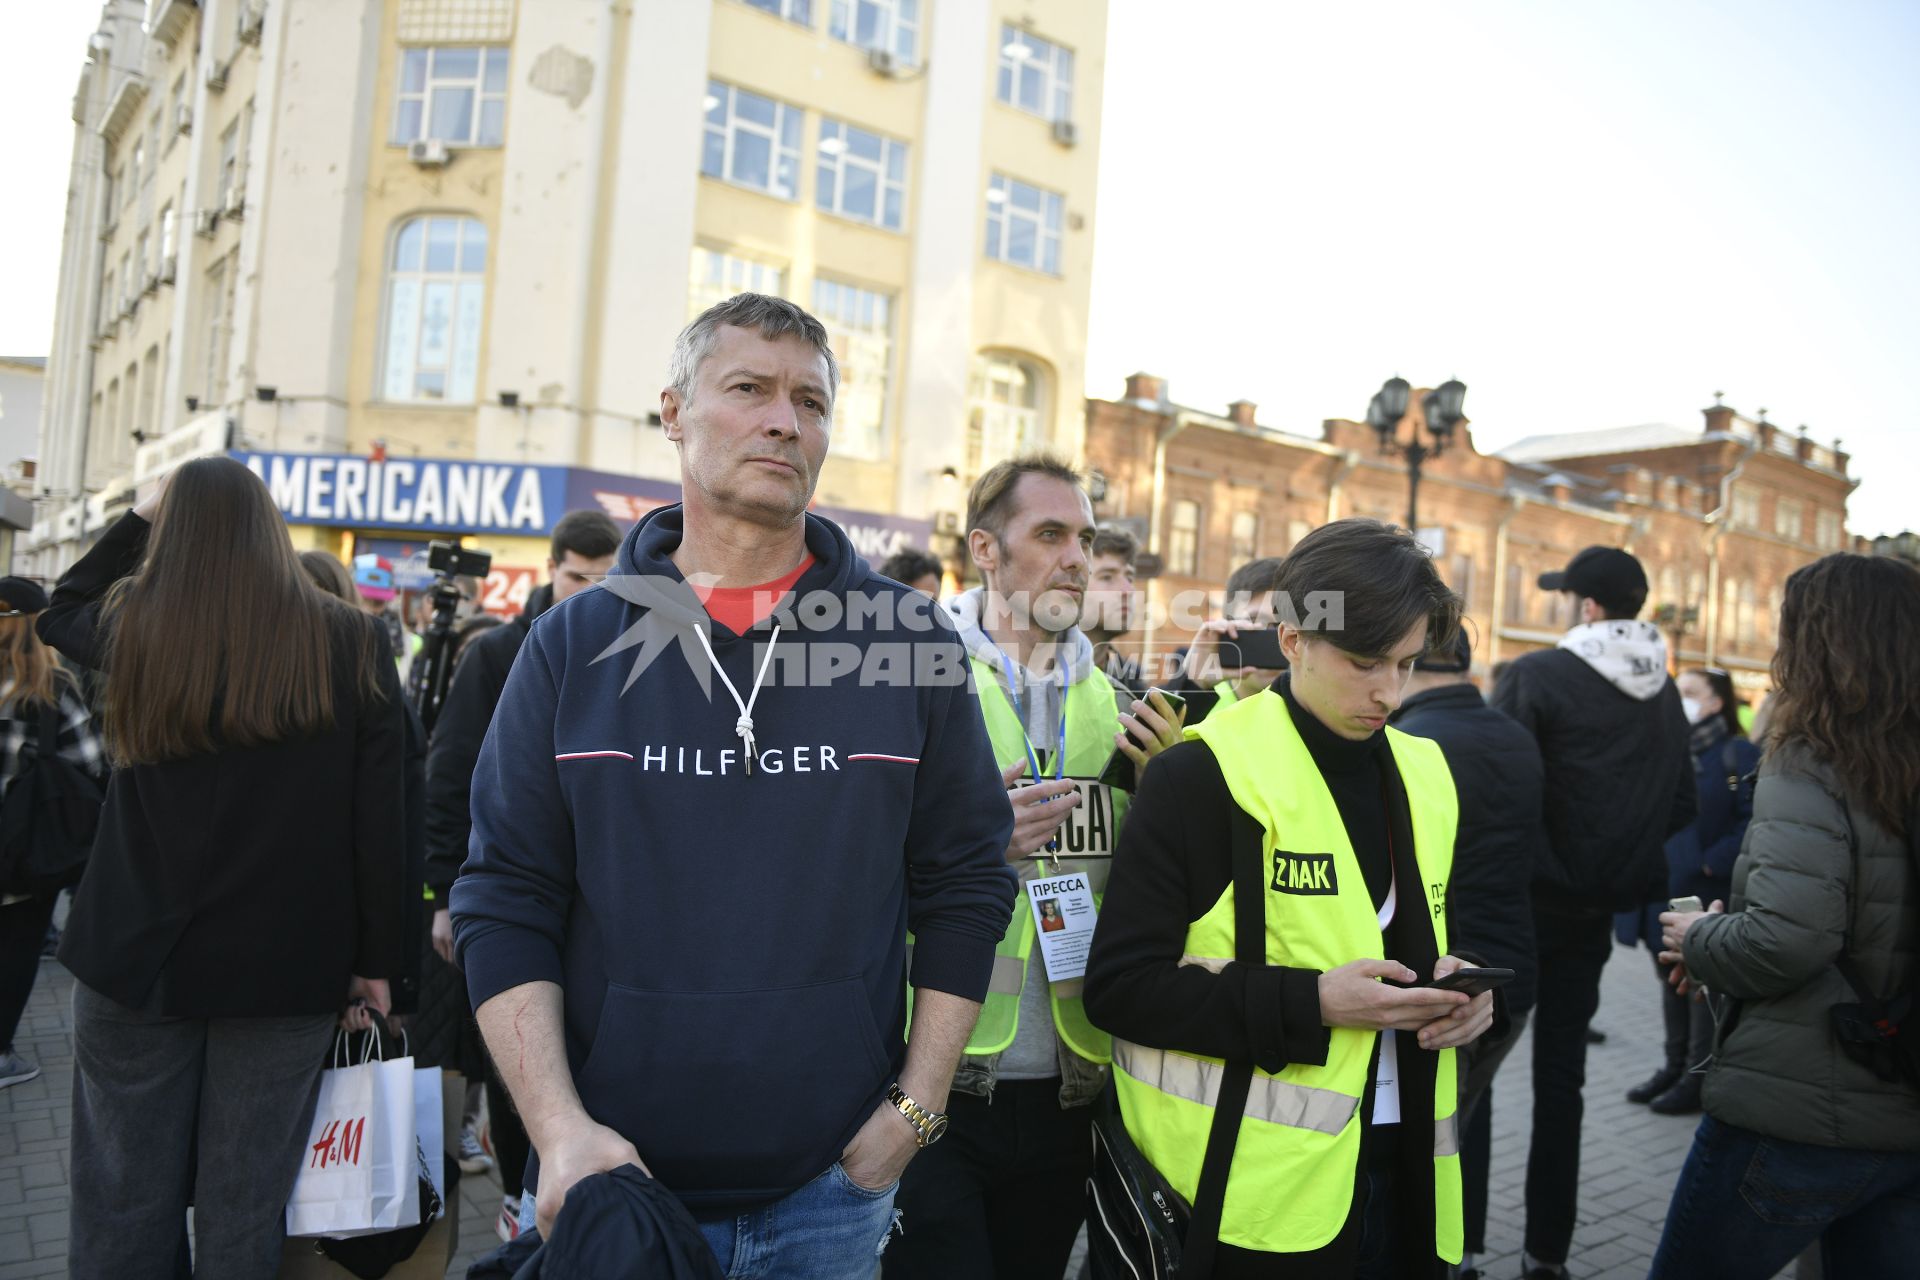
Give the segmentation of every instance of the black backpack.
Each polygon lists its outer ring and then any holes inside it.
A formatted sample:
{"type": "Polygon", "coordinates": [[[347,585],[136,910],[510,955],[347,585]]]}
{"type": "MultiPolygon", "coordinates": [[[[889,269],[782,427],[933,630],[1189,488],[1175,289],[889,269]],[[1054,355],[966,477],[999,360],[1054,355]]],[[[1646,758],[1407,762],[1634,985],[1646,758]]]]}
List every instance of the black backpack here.
{"type": "Polygon", "coordinates": [[[104,783],[57,754],[60,708],[56,704],[39,703],[32,732],[21,746],[19,769],[0,797],[0,892],[50,894],[77,884],[85,867],[99,823],[105,795],[104,783]]]}
{"type": "MultiPolygon", "coordinates": [[[[1843,1051],[1888,1083],[1901,1081],[1920,1091],[1920,1016],[1914,1005],[1920,991],[1920,953],[1916,955],[1901,990],[1884,998],[1876,994],[1849,952],[1850,938],[1844,944],[1835,966],[1860,1000],[1830,1007],[1831,1026],[1843,1051]]],[[[1908,857],[1916,875],[1920,877],[1920,805],[1908,818],[1906,840],[1908,857]]],[[[1859,842],[1848,806],[1849,841],[1857,867],[1859,842]]]]}

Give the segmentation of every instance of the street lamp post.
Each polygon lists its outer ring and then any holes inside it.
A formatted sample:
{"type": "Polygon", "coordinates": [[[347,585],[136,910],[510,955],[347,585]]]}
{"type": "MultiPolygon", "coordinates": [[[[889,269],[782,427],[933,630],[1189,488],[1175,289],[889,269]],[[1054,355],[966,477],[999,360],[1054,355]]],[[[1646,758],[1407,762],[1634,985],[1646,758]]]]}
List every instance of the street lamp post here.
{"type": "Polygon", "coordinates": [[[1418,490],[1423,462],[1443,453],[1463,418],[1462,407],[1467,386],[1454,378],[1425,394],[1421,406],[1431,444],[1422,440],[1417,426],[1406,440],[1399,439],[1398,427],[1406,415],[1412,387],[1404,378],[1394,377],[1385,382],[1370,402],[1366,420],[1379,437],[1383,453],[1406,457],[1409,471],[1409,501],[1406,527],[1412,532],[1418,532],[1418,490]]]}

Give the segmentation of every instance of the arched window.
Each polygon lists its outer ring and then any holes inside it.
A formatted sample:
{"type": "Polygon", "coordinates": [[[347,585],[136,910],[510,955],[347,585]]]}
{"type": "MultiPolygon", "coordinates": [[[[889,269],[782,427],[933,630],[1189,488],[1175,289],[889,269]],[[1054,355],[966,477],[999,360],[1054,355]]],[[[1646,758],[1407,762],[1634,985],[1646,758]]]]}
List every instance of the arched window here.
{"type": "Polygon", "coordinates": [[[472,403],[475,398],[488,240],[486,228],[479,220],[460,216],[422,216],[401,223],[392,239],[380,398],[396,402],[472,403]]]}
{"type": "Polygon", "coordinates": [[[968,476],[975,477],[992,465],[1042,444],[1041,417],[1048,401],[1046,376],[1037,364],[1012,353],[987,351],[976,354],[971,377],[966,458],[968,476]]]}

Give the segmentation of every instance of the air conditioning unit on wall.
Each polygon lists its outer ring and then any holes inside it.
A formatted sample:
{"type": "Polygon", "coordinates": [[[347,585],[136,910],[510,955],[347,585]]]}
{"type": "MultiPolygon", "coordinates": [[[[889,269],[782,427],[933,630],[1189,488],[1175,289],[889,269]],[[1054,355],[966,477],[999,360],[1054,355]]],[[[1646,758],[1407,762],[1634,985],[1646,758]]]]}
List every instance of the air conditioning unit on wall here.
{"type": "Polygon", "coordinates": [[[244,190],[241,186],[236,184],[226,191],[221,211],[225,217],[241,218],[244,208],[244,190]]]}
{"type": "Polygon", "coordinates": [[[867,55],[869,68],[877,74],[889,77],[895,76],[900,69],[900,63],[896,56],[890,51],[882,49],[869,49],[867,55]]]}
{"type": "Polygon", "coordinates": [[[218,214],[216,210],[194,210],[193,219],[193,231],[195,235],[205,238],[210,238],[216,233],[218,222],[218,214]]]}
{"type": "Polygon", "coordinates": [[[444,141],[436,139],[424,139],[410,143],[408,149],[408,159],[419,167],[444,167],[451,162],[451,151],[444,141]]]}
{"type": "Polygon", "coordinates": [[[1077,125],[1069,120],[1055,120],[1052,125],[1052,137],[1055,142],[1066,147],[1076,146],[1078,138],[1077,125]]]}
{"type": "Polygon", "coordinates": [[[260,40],[264,23],[265,5],[264,0],[245,0],[244,6],[239,17],[236,36],[240,42],[257,45],[260,40]]]}
{"type": "Polygon", "coordinates": [[[176,108],[175,119],[175,126],[176,132],[181,134],[190,133],[193,119],[192,107],[188,104],[182,103],[176,108]]]}

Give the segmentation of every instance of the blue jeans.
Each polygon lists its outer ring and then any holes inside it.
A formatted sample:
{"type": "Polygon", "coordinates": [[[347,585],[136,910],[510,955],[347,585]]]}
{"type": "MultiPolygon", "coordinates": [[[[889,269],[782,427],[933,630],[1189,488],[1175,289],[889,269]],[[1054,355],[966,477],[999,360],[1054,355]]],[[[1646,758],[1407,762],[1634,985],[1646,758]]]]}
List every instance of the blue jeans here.
{"type": "MultiPolygon", "coordinates": [[[[897,1184],[876,1192],[854,1184],[837,1162],[813,1180],[776,1203],[727,1219],[699,1224],[702,1234],[720,1261],[728,1280],[870,1280],[892,1231],[897,1184]]],[[[523,1195],[520,1219],[523,1231],[534,1230],[535,1194],[523,1195]]]]}
{"type": "Polygon", "coordinates": [[[1704,1116],[1675,1189],[1649,1280],[1762,1280],[1775,1274],[1816,1239],[1820,1242],[1825,1276],[1869,1280],[1911,1275],[1915,1253],[1920,1253],[1920,1153],[1845,1150],[1774,1139],[1704,1116]]]}

